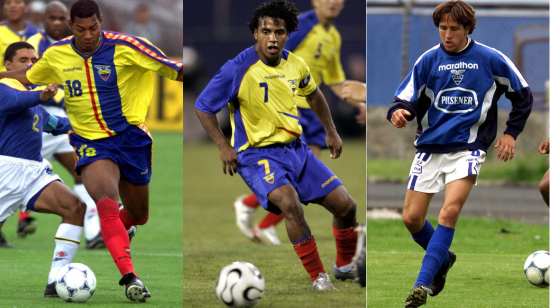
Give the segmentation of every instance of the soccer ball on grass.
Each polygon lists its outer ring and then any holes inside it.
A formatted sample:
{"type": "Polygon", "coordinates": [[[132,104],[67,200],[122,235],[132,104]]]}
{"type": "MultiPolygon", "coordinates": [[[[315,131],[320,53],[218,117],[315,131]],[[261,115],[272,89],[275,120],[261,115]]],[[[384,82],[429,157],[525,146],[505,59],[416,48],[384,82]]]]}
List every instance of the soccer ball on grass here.
{"type": "Polygon", "coordinates": [[[86,302],[93,294],[96,287],[96,279],[94,274],[88,266],[80,263],[71,263],[62,267],[58,272],[56,276],[56,290],[58,295],[64,300],[68,302],[86,302]]]}
{"type": "Polygon", "coordinates": [[[536,286],[541,288],[549,286],[549,276],[550,254],[548,251],[541,251],[543,250],[535,252],[528,257],[524,265],[524,272],[527,279],[530,283],[536,286]]]}
{"type": "Polygon", "coordinates": [[[251,307],[258,303],[263,295],[265,287],[265,281],[261,273],[255,266],[250,263],[244,262],[235,262],[224,267],[219,274],[216,284],[216,293],[219,299],[228,306],[233,307],[251,307]]]}

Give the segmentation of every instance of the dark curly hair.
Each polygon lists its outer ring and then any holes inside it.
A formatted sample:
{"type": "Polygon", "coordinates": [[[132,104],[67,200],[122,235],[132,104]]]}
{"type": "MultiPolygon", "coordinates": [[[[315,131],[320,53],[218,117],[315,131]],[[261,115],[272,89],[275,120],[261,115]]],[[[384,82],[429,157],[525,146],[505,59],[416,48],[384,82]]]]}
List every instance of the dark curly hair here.
{"type": "Polygon", "coordinates": [[[298,26],[298,11],[294,4],[295,3],[288,2],[284,0],[276,0],[276,1],[264,3],[256,9],[255,9],[251,18],[248,23],[249,28],[253,34],[258,27],[260,20],[267,16],[275,19],[275,25],[279,25],[278,24],[277,18],[284,20],[286,28],[289,34],[297,30],[298,26]]]}

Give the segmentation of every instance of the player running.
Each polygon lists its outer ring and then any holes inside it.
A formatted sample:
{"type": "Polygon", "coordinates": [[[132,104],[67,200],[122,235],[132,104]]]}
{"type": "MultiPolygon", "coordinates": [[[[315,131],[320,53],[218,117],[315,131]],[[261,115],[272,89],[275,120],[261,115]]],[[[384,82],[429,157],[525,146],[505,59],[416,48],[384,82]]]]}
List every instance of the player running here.
{"type": "MultiPolygon", "coordinates": [[[[63,167],[70,172],[74,179],[74,185],[73,189],[78,196],[87,204],[87,208],[84,223],[84,231],[87,249],[99,249],[105,247],[105,243],[101,235],[99,220],[96,205],[85,189],[81,176],[76,174],[74,167],[76,163],[73,149],[65,135],[55,136],[50,134],[44,133],[41,153],[44,158],[50,161],[56,160],[60,162],[63,167]]],[[[46,5],[42,21],[44,29],[27,40],[35,49],[40,58],[46,49],[52,44],[62,39],[65,29],[67,25],[68,13],[67,7],[62,3],[58,1],[53,1],[46,5]]],[[[67,117],[64,106],[64,95],[61,90],[51,103],[42,105],[49,113],[56,116],[67,117]]],[[[18,232],[24,236],[26,233],[24,227],[20,225],[18,232]]]]}
{"type": "MultiPolygon", "coordinates": [[[[337,96],[358,108],[364,116],[366,108],[364,103],[366,99],[365,84],[354,80],[347,80],[340,61],[341,37],[333,23],[340,13],[344,5],[344,0],[312,0],[313,9],[298,16],[299,26],[296,32],[291,35],[286,43],[285,48],[303,59],[306,63],[314,80],[319,84],[323,83],[328,86],[337,96]]],[[[269,212],[262,221],[253,228],[252,226],[255,212],[260,203],[255,195],[252,193],[247,196],[238,197],[233,204],[236,215],[236,223],[243,234],[255,242],[263,241],[276,245],[281,243],[274,227],[284,218],[283,214],[277,215],[269,212]]],[[[296,96],[299,120],[303,130],[300,139],[310,147],[316,157],[320,159],[321,149],[326,149],[326,133],[321,123],[306,101],[305,97],[296,96]]]]}
{"type": "Polygon", "coordinates": [[[226,63],[201,93],[195,104],[197,114],[204,128],[219,148],[224,174],[227,168],[230,175],[237,171],[265,209],[276,214],[284,213],[288,236],[311,279],[315,290],[326,290],[335,289],[322,265],[314,238],[305,220],[302,204],[315,203],[322,205],[333,214],[333,233],[336,239],[337,255],[334,271],[335,277],[355,278],[352,259],[354,255],[357,241],[357,233],[352,230],[357,225],[355,202],[337,177],[320,161],[300,138],[302,129],[298,121],[297,96],[305,96],[312,109],[320,120],[327,133],[326,143],[334,159],[340,156],[342,149],[342,142],[336,131],[326,102],[322,93],[318,90],[306,64],[302,59],[283,49],[289,36],[298,26],[297,11],[294,4],[281,0],[265,3],[256,9],[248,25],[257,43],[226,63]],[[233,131],[231,145],[220,130],[215,114],[229,103],[233,131]]]}
{"type": "MultiPolygon", "coordinates": [[[[83,227],[83,222],[86,206],[73,191],[63,184],[58,176],[52,173],[52,165],[41,157],[42,133],[44,131],[55,135],[67,133],[71,128],[68,119],[51,115],[39,105],[55,96],[58,85],[49,85],[41,90],[37,89],[33,90],[14,79],[2,79],[0,83],[0,130],[2,134],[0,141],[0,229],[8,217],[16,213],[17,209],[24,211],[33,211],[57,214],[63,218],[55,236],[55,246],[52,263],[44,296],[49,297],[57,296],[55,289],[55,277],[59,269],[73,260],[77,252],[83,227]]],[[[32,46],[24,41],[10,44],[6,50],[4,64],[9,71],[25,67],[38,59],[32,46]]]]}
{"type": "Polygon", "coordinates": [[[512,107],[503,136],[498,139],[494,147],[499,149],[496,157],[504,162],[512,159],[514,155],[515,140],[522,131],[531,110],[533,98],[527,83],[512,62],[501,52],[473,40],[466,35],[472,33],[476,25],[475,11],[470,5],[462,1],[449,1],[436,7],[433,14],[433,21],[439,32],[442,43],[425,52],[416,62],[412,70],[396,91],[395,100],[390,106],[387,117],[396,128],[403,128],[416,117],[418,126],[415,144],[417,151],[410,172],[403,212],[403,222],[415,241],[426,251],[418,277],[406,301],[405,307],[418,307],[426,303],[427,294],[437,296],[444,287],[447,274],[456,260],[456,254],[450,250],[459,214],[478,176],[488,148],[495,139],[497,132],[497,102],[502,93],[511,101],[512,107]],[[425,218],[432,195],[445,189],[445,199],[438,218],[438,225],[436,231],[425,218]]]}
{"type": "Polygon", "coordinates": [[[26,84],[44,84],[55,82],[64,85],[66,110],[74,131],[69,133],[69,139],[77,157],[76,172],[81,175],[87,191],[96,203],[100,219],[102,236],[122,276],[119,284],[126,286],[126,297],[133,301],[145,301],[151,295],[134,270],[127,231],[138,225],[146,224],[149,216],[149,185],[151,173],[153,141],[144,122],[148,106],[152,96],[153,84],[151,71],[174,80],[183,81],[182,63],[168,58],[157,48],[145,39],[114,32],[101,31],[103,20],[98,6],[94,0],[77,0],[70,9],[69,27],[74,35],[51,45],[37,62],[27,70],[0,73],[0,77],[14,77],[26,84]],[[119,195],[126,208],[119,211],[119,195]]]}
{"type": "MultiPolygon", "coordinates": [[[[539,184],[539,189],[543,199],[547,205],[548,207],[549,203],[549,193],[550,189],[549,172],[547,169],[547,171],[541,180],[539,184]]],[[[541,154],[545,154],[548,158],[548,156],[550,152],[549,139],[542,141],[538,149],[541,154]]]]}

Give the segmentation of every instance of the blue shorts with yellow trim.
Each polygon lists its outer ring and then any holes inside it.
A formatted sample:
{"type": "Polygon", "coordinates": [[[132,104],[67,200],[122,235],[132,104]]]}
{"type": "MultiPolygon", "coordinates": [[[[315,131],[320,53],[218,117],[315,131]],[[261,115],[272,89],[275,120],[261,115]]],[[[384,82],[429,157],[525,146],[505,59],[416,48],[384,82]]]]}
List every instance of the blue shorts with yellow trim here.
{"type": "Polygon", "coordinates": [[[287,144],[277,144],[259,148],[249,148],[238,154],[239,164],[236,169],[250,189],[251,189],[265,209],[276,214],[281,214],[280,208],[268,201],[268,194],[275,189],[287,184],[291,184],[297,192],[300,200],[304,205],[312,201],[327,195],[342,183],[327,166],[317,159],[307,145],[299,139],[287,144]]]}
{"type": "Polygon", "coordinates": [[[120,169],[121,179],[138,186],[147,185],[150,181],[152,170],[153,140],[144,123],[137,126],[132,125],[123,131],[111,137],[95,140],[90,140],[82,137],[73,132],[69,132],[69,142],[75,150],[76,164],[76,171],[80,176],[80,168],[99,160],[104,159],[109,159],[116,163],[120,169]]]}
{"type": "Polygon", "coordinates": [[[327,135],[320,121],[315,114],[311,109],[297,108],[299,115],[299,120],[303,131],[301,137],[303,142],[309,145],[316,145],[323,149],[327,149],[326,140],[327,135]]]}

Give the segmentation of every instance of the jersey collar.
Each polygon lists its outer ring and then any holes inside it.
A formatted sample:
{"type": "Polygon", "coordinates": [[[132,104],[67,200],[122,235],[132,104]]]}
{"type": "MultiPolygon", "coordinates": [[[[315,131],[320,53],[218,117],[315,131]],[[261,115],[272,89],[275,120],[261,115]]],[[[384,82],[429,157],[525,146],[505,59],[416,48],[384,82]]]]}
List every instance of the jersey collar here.
{"type": "Polygon", "coordinates": [[[475,41],[472,39],[468,37],[469,42],[468,43],[466,47],[460,51],[455,53],[447,51],[444,46],[443,43],[440,43],[440,49],[448,55],[453,56],[459,56],[464,54],[470,50],[474,45],[475,41]]]}
{"type": "Polygon", "coordinates": [[[100,39],[96,48],[92,51],[88,53],[83,53],[77,49],[75,45],[74,44],[74,40],[75,40],[74,35],[71,41],[71,46],[76,53],[82,57],[82,58],[87,59],[94,55],[98,50],[100,50],[103,45],[104,39],[104,33],[102,30],[100,34],[100,39]]]}

